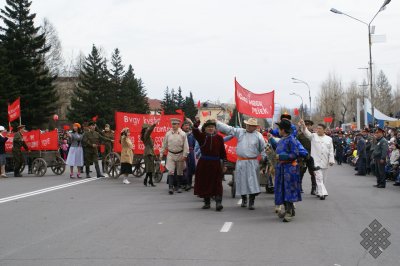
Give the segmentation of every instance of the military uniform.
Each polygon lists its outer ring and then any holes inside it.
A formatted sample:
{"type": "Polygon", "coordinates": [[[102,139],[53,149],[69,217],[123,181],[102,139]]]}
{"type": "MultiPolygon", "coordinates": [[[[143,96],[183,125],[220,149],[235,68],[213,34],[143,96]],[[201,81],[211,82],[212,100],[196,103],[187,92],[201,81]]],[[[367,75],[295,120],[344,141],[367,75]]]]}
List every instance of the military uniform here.
{"type": "Polygon", "coordinates": [[[155,186],[153,183],[153,178],[155,171],[155,158],[154,147],[154,143],[151,137],[151,135],[153,131],[156,126],[156,124],[150,125],[145,124],[141,127],[143,128],[142,140],[145,146],[145,148],[143,156],[144,156],[145,168],[146,176],[144,180],[144,185],[147,186],[147,182],[149,179],[149,183],[151,186],[155,186]]]}
{"type": "Polygon", "coordinates": [[[379,139],[378,139],[373,151],[372,156],[374,160],[375,164],[375,173],[377,180],[377,184],[376,186],[380,188],[385,188],[386,184],[386,176],[385,169],[386,159],[388,151],[388,144],[387,140],[383,137],[379,139]]]}
{"type": "Polygon", "coordinates": [[[311,177],[311,186],[312,184],[311,193],[313,195],[315,195],[317,186],[315,173],[314,170],[315,166],[313,157],[311,157],[311,140],[309,140],[302,132],[298,132],[297,138],[299,141],[308,152],[309,154],[307,157],[301,160],[300,176],[301,184],[301,191],[303,191],[302,184],[303,178],[308,168],[308,171],[311,177]]]}
{"type": "Polygon", "coordinates": [[[84,157],[86,169],[86,177],[90,179],[89,171],[90,173],[90,164],[94,164],[96,169],[97,177],[103,177],[103,175],[101,174],[98,162],[98,146],[100,143],[100,141],[113,141],[103,136],[102,135],[95,131],[89,130],[84,133],[82,143],[83,141],[84,153],[84,157]]]}
{"type": "Polygon", "coordinates": [[[107,140],[105,140],[103,139],[101,143],[105,146],[105,149],[103,154],[102,155],[102,167],[103,173],[105,170],[105,160],[108,154],[111,154],[109,153],[113,152],[113,142],[110,140],[114,140],[114,131],[110,130],[106,131],[107,130],[103,130],[101,133],[103,137],[107,138],[107,140]]]}
{"type": "Polygon", "coordinates": [[[13,143],[13,147],[12,151],[14,162],[14,176],[17,177],[21,177],[22,175],[21,176],[20,170],[24,163],[24,158],[21,150],[22,146],[27,152],[29,149],[25,142],[24,142],[22,133],[21,132],[17,132],[14,136],[13,143]]]}

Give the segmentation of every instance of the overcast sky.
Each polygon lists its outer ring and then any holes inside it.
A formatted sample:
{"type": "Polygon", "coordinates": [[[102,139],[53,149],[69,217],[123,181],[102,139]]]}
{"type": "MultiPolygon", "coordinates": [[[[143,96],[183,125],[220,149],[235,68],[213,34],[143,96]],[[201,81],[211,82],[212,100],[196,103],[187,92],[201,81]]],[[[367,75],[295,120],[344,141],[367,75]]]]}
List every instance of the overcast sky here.
{"type": "MultiPolygon", "coordinates": [[[[138,77],[143,79],[150,98],[161,98],[165,87],[176,88],[180,85],[185,92],[192,91],[196,99],[207,100],[233,101],[235,76],[244,87],[256,93],[276,90],[276,102],[288,106],[300,104],[300,99],[288,94],[293,91],[299,92],[308,104],[308,92],[306,86],[291,83],[291,76],[307,81],[311,87],[314,100],[320,85],[330,72],[334,72],[343,79],[343,85],[348,85],[353,79],[361,83],[367,72],[357,68],[369,66],[367,26],[343,16],[334,14],[328,10],[333,7],[368,22],[382,4],[384,0],[279,0],[204,0],[200,1],[180,0],[33,0],[32,11],[38,14],[38,24],[43,17],[47,17],[57,29],[63,46],[63,51],[67,60],[80,52],[89,53],[92,44],[98,45],[109,55],[117,46],[121,51],[125,65],[132,64],[138,77]]],[[[400,1],[393,0],[374,22],[377,34],[387,34],[387,43],[373,44],[373,62],[386,73],[394,88],[400,81],[400,1]]],[[[5,4],[5,0],[0,0],[1,6],[5,4]]]]}

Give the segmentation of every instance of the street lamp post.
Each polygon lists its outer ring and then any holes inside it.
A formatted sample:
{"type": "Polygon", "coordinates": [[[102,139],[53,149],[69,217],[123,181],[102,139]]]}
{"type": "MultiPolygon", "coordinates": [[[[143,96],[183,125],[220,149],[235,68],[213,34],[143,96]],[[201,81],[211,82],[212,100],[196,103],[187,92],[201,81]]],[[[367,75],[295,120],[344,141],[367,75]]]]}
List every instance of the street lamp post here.
{"type": "Polygon", "coordinates": [[[300,83],[304,84],[308,87],[309,93],[309,105],[310,113],[309,117],[310,115],[310,119],[312,122],[312,115],[311,100],[311,92],[310,87],[308,83],[302,80],[292,77],[291,79],[292,79],[294,83],[300,83]]]}
{"type": "Polygon", "coordinates": [[[367,25],[368,29],[369,52],[369,57],[370,83],[370,91],[371,99],[372,119],[372,125],[375,126],[374,107],[373,83],[372,72],[372,51],[371,30],[371,25],[374,20],[379,13],[385,9],[386,5],[387,5],[392,1],[390,0],[385,0],[383,4],[376,14],[374,16],[370,22],[368,23],[349,15],[338,10],[334,8],[331,8],[331,12],[336,13],[334,14],[344,15],[348,17],[364,24],[367,25]]]}
{"type": "Polygon", "coordinates": [[[302,96],[296,93],[292,93],[294,92],[290,93],[290,95],[292,95],[296,96],[300,98],[302,103],[301,106],[301,117],[303,120],[303,112],[304,104],[302,96]]]}

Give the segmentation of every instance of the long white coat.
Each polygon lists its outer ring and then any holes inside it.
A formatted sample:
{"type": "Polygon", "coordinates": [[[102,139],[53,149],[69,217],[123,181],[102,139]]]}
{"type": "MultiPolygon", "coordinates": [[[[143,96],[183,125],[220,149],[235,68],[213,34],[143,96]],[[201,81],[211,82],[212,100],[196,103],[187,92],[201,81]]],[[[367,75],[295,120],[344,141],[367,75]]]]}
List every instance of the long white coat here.
{"type": "Polygon", "coordinates": [[[315,166],[319,166],[322,169],[326,169],[328,168],[330,163],[333,164],[335,163],[334,152],[333,142],[332,138],[326,135],[322,136],[318,136],[318,134],[316,133],[311,133],[306,127],[303,132],[307,138],[311,139],[311,155],[314,159],[315,163],[315,166]]]}

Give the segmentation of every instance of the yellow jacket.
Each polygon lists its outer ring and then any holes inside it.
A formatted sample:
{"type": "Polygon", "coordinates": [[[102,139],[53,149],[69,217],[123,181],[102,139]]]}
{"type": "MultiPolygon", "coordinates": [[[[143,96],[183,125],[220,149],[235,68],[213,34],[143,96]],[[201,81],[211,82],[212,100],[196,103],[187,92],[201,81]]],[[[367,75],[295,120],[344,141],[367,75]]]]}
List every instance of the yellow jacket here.
{"type": "Polygon", "coordinates": [[[128,163],[132,164],[133,162],[133,146],[132,142],[130,138],[125,136],[122,136],[121,139],[121,144],[122,148],[121,155],[121,163],[128,163]]]}

